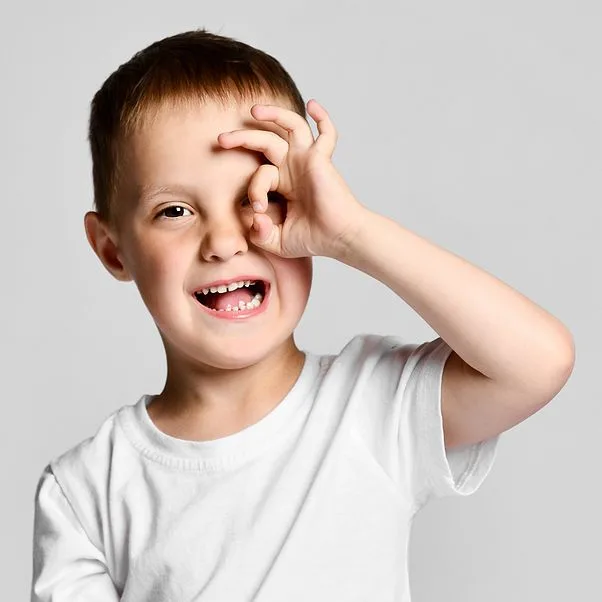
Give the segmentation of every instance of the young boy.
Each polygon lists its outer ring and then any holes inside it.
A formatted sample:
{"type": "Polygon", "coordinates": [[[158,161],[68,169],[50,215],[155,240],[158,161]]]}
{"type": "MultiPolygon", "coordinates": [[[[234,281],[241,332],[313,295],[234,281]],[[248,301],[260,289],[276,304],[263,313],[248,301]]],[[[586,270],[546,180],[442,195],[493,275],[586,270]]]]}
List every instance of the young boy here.
{"type": "MultiPolygon", "coordinates": [[[[168,370],[164,391],[120,408],[103,422],[96,434],[51,461],[41,475],[35,497],[32,601],[259,601],[409,601],[407,553],[412,518],[432,498],[475,493],[493,466],[499,434],[537,412],[560,391],[573,369],[574,351],[571,334],[556,318],[492,276],[360,204],[331,163],[337,133],[325,109],[313,99],[306,103],[283,66],[261,50],[199,29],[154,42],[113,73],[93,98],[89,130],[96,211],[85,214],[87,240],[107,270],[118,280],[135,282],[165,345],[168,370]],[[310,294],[313,255],[337,259],[381,281],[418,312],[441,336],[420,345],[396,337],[359,333],[336,355],[319,355],[297,347],[293,336],[310,294]],[[319,135],[314,140],[304,108],[316,122],[319,135]]],[[[340,303],[354,303],[353,291],[340,291],[340,303]]],[[[364,107],[362,119],[379,109],[377,96],[373,106],[364,107]]]]}

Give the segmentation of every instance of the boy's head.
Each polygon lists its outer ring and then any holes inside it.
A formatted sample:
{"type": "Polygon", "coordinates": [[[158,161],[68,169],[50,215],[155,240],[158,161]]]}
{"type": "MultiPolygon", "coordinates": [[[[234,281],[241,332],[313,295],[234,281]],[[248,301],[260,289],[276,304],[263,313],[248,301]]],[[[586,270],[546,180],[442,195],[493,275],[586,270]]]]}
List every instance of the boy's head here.
{"type": "MultiPolygon", "coordinates": [[[[166,38],[139,52],[109,76],[92,101],[89,130],[92,157],[95,211],[85,214],[87,239],[107,270],[120,281],[134,280],[158,327],[169,359],[221,368],[249,366],[276,349],[293,351],[292,333],[304,310],[311,286],[312,258],[284,259],[255,247],[249,240],[253,212],[246,195],[250,179],[260,165],[268,161],[263,154],[242,148],[222,149],[216,141],[219,133],[244,128],[268,129],[287,137],[277,124],[255,121],[249,111],[255,102],[283,105],[306,117],[304,100],[288,73],[274,58],[241,42],[198,29],[166,38]],[[258,314],[247,317],[206,308],[194,294],[210,282],[252,279],[267,281],[267,288],[244,287],[236,294],[248,301],[258,292],[266,293],[258,314]]],[[[268,213],[276,224],[284,222],[287,200],[271,192],[268,213]]],[[[216,294],[200,298],[214,307],[216,294]]]]}

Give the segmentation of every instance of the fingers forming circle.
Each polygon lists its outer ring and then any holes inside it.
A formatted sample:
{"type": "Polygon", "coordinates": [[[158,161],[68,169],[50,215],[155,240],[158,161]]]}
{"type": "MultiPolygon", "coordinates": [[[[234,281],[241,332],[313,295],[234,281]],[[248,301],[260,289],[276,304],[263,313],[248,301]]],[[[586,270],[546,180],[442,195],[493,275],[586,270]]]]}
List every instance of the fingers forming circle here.
{"type": "Polygon", "coordinates": [[[249,183],[248,190],[248,196],[255,211],[263,213],[267,210],[268,200],[267,196],[270,191],[278,190],[279,182],[279,170],[277,166],[270,164],[262,164],[253,175],[249,183]]]}

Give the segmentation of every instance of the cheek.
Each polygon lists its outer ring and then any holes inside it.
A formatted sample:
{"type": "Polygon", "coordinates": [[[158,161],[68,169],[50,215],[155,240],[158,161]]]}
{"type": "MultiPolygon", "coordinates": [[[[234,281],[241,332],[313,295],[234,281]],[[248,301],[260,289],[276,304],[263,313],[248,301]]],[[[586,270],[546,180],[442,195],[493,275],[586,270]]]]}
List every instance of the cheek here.
{"type": "Polygon", "coordinates": [[[171,251],[166,247],[160,249],[147,246],[143,253],[136,254],[135,263],[135,280],[142,295],[150,304],[155,305],[164,297],[170,295],[179,287],[181,288],[186,274],[186,254],[171,251]]]}
{"type": "Polygon", "coordinates": [[[283,294],[291,293],[300,298],[306,299],[309,294],[311,288],[313,273],[313,264],[311,256],[302,258],[288,259],[281,259],[273,260],[275,270],[278,276],[278,280],[283,294]]]}

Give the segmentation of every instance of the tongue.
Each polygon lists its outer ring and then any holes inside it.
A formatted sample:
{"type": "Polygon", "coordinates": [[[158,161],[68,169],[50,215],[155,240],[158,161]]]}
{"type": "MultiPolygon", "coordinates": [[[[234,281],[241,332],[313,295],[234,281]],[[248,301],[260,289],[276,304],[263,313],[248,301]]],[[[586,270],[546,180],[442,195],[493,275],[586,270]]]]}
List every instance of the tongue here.
{"type": "Polygon", "coordinates": [[[254,295],[250,292],[248,287],[243,287],[230,292],[210,294],[209,307],[219,310],[220,309],[226,309],[228,304],[232,306],[237,306],[241,300],[247,303],[251,301],[254,295]]]}

